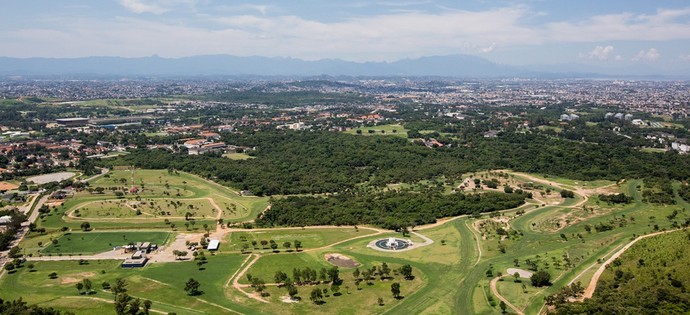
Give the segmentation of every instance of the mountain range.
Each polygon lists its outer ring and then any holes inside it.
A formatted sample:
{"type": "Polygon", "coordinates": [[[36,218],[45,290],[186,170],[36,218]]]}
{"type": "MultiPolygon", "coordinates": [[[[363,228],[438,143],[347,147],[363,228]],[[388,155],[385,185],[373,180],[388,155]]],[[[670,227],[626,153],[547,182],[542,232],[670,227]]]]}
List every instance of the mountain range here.
{"type": "Polygon", "coordinates": [[[404,59],[392,62],[354,62],[335,59],[326,59],[311,61],[293,58],[277,57],[242,57],[227,55],[203,55],[178,58],[164,58],[157,56],[133,58],[115,57],[49,58],[22,58],[0,57],[0,75],[11,76],[107,75],[124,76],[238,76],[247,75],[270,76],[316,76],[320,75],[341,76],[435,76],[458,77],[595,77],[615,75],[627,75],[650,74],[646,71],[635,73],[635,69],[625,69],[617,71],[577,64],[559,65],[515,66],[497,64],[480,57],[465,55],[432,56],[413,59],[404,59]]]}

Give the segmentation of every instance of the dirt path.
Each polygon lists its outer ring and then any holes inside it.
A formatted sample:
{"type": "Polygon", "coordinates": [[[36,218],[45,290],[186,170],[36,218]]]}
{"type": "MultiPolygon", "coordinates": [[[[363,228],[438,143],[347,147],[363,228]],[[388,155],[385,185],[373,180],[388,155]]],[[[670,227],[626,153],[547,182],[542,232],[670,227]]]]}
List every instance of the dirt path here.
{"type": "Polygon", "coordinates": [[[266,303],[270,303],[270,302],[262,298],[255,293],[248,293],[242,288],[247,286],[239,284],[239,280],[249,269],[253,264],[257,262],[261,255],[255,254],[251,254],[249,256],[255,256],[235,277],[232,282],[233,288],[241,292],[250,298],[254,299],[258,301],[266,303]]]}
{"type": "Polygon", "coordinates": [[[481,259],[482,255],[482,251],[480,241],[480,235],[476,234],[474,229],[468,225],[468,221],[465,221],[465,225],[467,228],[472,234],[476,244],[478,253],[477,258],[473,266],[474,266],[478,265],[481,259]]]}
{"type": "Polygon", "coordinates": [[[651,237],[671,232],[678,231],[676,230],[671,230],[667,231],[662,231],[638,237],[627,244],[622,248],[615,253],[605,262],[600,266],[591,279],[589,285],[588,285],[579,301],[581,301],[587,298],[591,298],[596,288],[596,286],[601,275],[605,270],[607,265],[611,263],[620,256],[627,250],[640,240],[651,237]]]}
{"type": "Polygon", "coordinates": [[[499,300],[504,302],[509,308],[519,315],[525,315],[525,313],[520,309],[515,306],[506,299],[501,295],[498,292],[496,284],[501,277],[496,277],[491,280],[490,284],[490,288],[492,292],[499,300]]]}
{"type": "MultiPolygon", "coordinates": [[[[124,207],[128,208],[136,212],[137,209],[134,208],[128,203],[133,200],[127,199],[104,199],[102,200],[95,200],[83,203],[67,212],[65,216],[70,219],[77,221],[82,221],[89,220],[87,221],[105,222],[127,220],[132,220],[165,219],[185,219],[185,216],[165,216],[155,217],[157,215],[142,211],[142,214],[152,218],[130,217],[125,218],[109,217],[102,218],[94,217],[79,217],[75,215],[75,211],[95,203],[107,201],[124,201],[124,207]]],[[[216,222],[222,214],[222,210],[211,197],[202,197],[200,198],[194,198],[180,199],[185,201],[200,200],[207,200],[213,208],[215,208],[218,213],[216,216],[216,222]]],[[[159,198],[148,198],[154,200],[167,200],[168,198],[161,197],[159,198]]]]}
{"type": "MultiPolygon", "coordinates": [[[[76,299],[88,299],[90,300],[104,302],[110,304],[114,304],[114,301],[107,299],[100,298],[96,297],[82,296],[65,296],[61,298],[76,299]]],[[[152,308],[148,311],[161,314],[168,314],[168,312],[166,312],[158,310],[152,308]]]]}

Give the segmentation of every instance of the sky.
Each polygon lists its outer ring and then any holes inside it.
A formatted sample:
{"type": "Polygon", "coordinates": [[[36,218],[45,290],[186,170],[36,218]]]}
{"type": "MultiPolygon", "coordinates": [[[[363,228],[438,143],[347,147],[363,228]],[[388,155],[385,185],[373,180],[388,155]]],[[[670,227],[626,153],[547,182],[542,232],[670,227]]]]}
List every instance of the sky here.
{"type": "Polygon", "coordinates": [[[171,58],[199,55],[224,54],[245,56],[294,57],[308,60],[341,59],[352,61],[387,61],[438,55],[469,54],[507,65],[558,64],[582,64],[606,67],[656,66],[660,68],[690,68],[690,1],[684,0],[514,0],[342,0],[332,1],[300,0],[268,1],[172,0],[108,0],[88,1],[66,0],[4,1],[0,15],[0,57],[70,57],[103,56],[139,57],[156,55],[171,58]]]}

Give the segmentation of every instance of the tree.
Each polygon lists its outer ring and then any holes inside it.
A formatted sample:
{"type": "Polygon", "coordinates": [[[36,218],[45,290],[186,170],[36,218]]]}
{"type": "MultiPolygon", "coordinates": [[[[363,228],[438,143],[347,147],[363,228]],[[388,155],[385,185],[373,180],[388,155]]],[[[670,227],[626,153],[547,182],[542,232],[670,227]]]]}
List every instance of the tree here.
{"type": "Polygon", "coordinates": [[[188,294],[188,295],[195,296],[200,294],[201,292],[199,291],[200,283],[196,280],[192,278],[190,278],[186,283],[184,289],[188,294]]]}
{"type": "Polygon", "coordinates": [[[88,222],[82,222],[80,226],[82,231],[89,231],[91,230],[90,223],[88,222]]]}
{"type": "Polygon", "coordinates": [[[405,265],[404,265],[400,268],[400,272],[404,277],[407,280],[415,279],[414,278],[412,274],[412,269],[411,265],[407,264],[405,265]]]}
{"type": "Polygon", "coordinates": [[[274,279],[276,283],[283,283],[288,277],[286,273],[281,271],[277,271],[275,274],[274,279]]]}
{"type": "Polygon", "coordinates": [[[547,286],[551,285],[550,281],[550,277],[551,277],[549,273],[543,270],[540,270],[536,272],[530,277],[531,282],[534,287],[538,287],[547,286]]]}
{"type": "Polygon", "coordinates": [[[86,278],[82,281],[84,289],[86,294],[90,294],[92,290],[92,281],[86,278]]]}
{"type": "Polygon", "coordinates": [[[271,249],[275,252],[277,252],[277,249],[278,247],[277,243],[274,242],[270,244],[271,249]]]}
{"type": "Polygon", "coordinates": [[[360,271],[359,268],[356,268],[353,272],[353,276],[355,279],[359,279],[360,275],[360,271]]]}
{"type": "Polygon", "coordinates": [[[328,274],[328,278],[333,284],[337,284],[340,282],[339,275],[339,271],[337,266],[334,266],[330,268],[327,273],[328,274]]]}
{"type": "Polygon", "coordinates": [[[310,296],[310,300],[315,304],[321,304],[323,297],[322,291],[318,288],[315,288],[311,291],[310,296]]]}
{"type": "Polygon", "coordinates": [[[519,281],[520,283],[520,276],[519,272],[516,272],[513,274],[514,278],[514,282],[518,283],[519,281]]]}
{"type": "Polygon", "coordinates": [[[340,287],[340,286],[336,284],[332,284],[331,287],[331,291],[332,291],[334,296],[338,296],[342,294],[339,293],[340,287]]]}
{"type": "Polygon", "coordinates": [[[390,274],[391,270],[388,266],[387,263],[383,262],[380,269],[380,273],[381,279],[387,278],[390,274]]]}
{"type": "Polygon", "coordinates": [[[574,192],[569,190],[565,190],[565,189],[560,191],[560,194],[562,198],[574,198],[574,192]]]}
{"type": "Polygon", "coordinates": [[[292,243],[294,243],[295,250],[299,252],[302,247],[301,241],[297,240],[296,240],[292,243]]]}
{"type": "Polygon", "coordinates": [[[79,283],[75,283],[77,284],[75,285],[80,295],[81,293],[82,295],[82,290],[84,286],[84,284],[80,282],[77,282],[79,283]]]}
{"type": "Polygon", "coordinates": [[[265,240],[261,240],[260,242],[262,246],[263,249],[265,249],[268,243],[269,242],[265,240]]]}
{"type": "Polygon", "coordinates": [[[400,283],[396,282],[391,284],[391,290],[392,294],[395,299],[399,299],[401,297],[400,294],[400,283]]]}
{"type": "Polygon", "coordinates": [[[48,276],[50,279],[56,279],[58,276],[59,275],[55,272],[50,273],[48,276]]]}
{"type": "Polygon", "coordinates": [[[148,315],[150,310],[152,306],[152,301],[148,300],[146,300],[143,302],[143,306],[144,314],[147,315],[148,315]]]}
{"type": "Polygon", "coordinates": [[[379,297],[378,296],[377,303],[379,306],[383,306],[384,305],[384,301],[383,298],[379,297]]]}
{"type": "Polygon", "coordinates": [[[267,293],[263,292],[266,288],[265,282],[261,279],[256,277],[252,277],[250,281],[251,283],[251,287],[253,287],[254,288],[256,292],[260,293],[262,296],[267,293]]]}
{"type": "Polygon", "coordinates": [[[128,304],[131,299],[131,298],[128,294],[124,293],[120,293],[115,296],[115,300],[114,307],[117,315],[123,315],[126,313],[128,304]]]}
{"type": "Polygon", "coordinates": [[[501,310],[502,314],[505,314],[507,310],[507,306],[505,302],[504,301],[500,301],[499,306],[501,310]]]}
{"type": "Polygon", "coordinates": [[[128,313],[131,315],[137,315],[139,312],[141,306],[141,302],[139,298],[135,298],[137,299],[132,299],[129,304],[129,308],[128,313]]]}
{"type": "Polygon", "coordinates": [[[126,287],[127,285],[123,278],[118,278],[115,280],[115,284],[113,285],[111,290],[115,296],[116,299],[117,297],[117,295],[121,293],[125,293],[127,291],[126,287]]]}
{"type": "Polygon", "coordinates": [[[287,248],[285,249],[289,251],[291,246],[291,243],[288,241],[287,241],[283,243],[283,247],[287,248]]]}
{"type": "Polygon", "coordinates": [[[28,263],[27,266],[27,267],[31,273],[32,272],[34,271],[35,265],[32,263],[28,263]]]}
{"type": "Polygon", "coordinates": [[[301,270],[297,268],[293,268],[293,278],[296,283],[301,283],[302,273],[302,271],[301,270]]]}

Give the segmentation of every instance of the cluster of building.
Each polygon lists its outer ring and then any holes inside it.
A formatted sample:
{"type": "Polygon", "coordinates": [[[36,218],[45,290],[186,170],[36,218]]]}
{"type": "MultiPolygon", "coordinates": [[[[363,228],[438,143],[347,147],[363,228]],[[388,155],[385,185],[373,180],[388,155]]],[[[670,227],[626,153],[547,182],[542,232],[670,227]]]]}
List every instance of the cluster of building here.
{"type": "Polygon", "coordinates": [[[144,267],[148,261],[147,255],[152,252],[157,250],[158,248],[157,244],[155,244],[148,242],[138,242],[135,244],[131,244],[120,246],[124,253],[132,253],[129,257],[125,259],[121,265],[123,268],[127,268],[144,267]]]}

